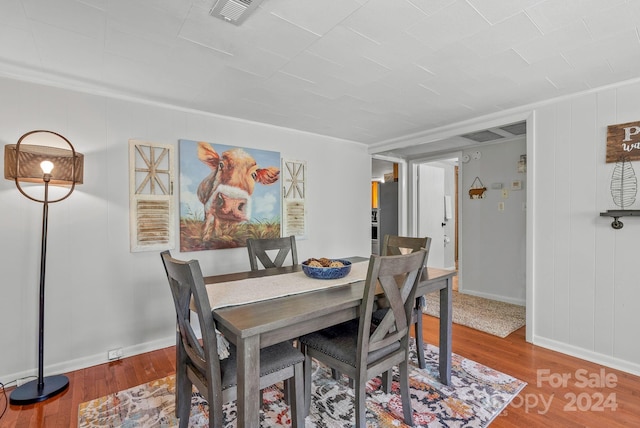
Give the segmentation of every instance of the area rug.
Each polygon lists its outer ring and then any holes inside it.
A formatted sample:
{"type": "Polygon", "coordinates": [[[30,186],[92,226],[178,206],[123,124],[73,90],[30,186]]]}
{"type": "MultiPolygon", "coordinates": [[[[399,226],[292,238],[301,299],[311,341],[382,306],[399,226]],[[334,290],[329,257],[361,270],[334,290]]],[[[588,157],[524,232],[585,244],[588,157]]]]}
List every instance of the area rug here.
{"type": "MultiPolygon", "coordinates": [[[[453,311],[452,318],[454,323],[459,324],[503,338],[525,325],[525,307],[517,305],[465,294],[453,291],[453,311]]],[[[423,310],[423,313],[439,318],[439,293],[430,293],[425,296],[427,301],[426,306],[423,310]]]]}
{"type": "MultiPolygon", "coordinates": [[[[427,367],[421,370],[412,365],[410,372],[411,396],[415,427],[486,427],[517,395],[526,386],[524,382],[455,354],[452,357],[452,377],[450,387],[438,382],[438,347],[425,344],[427,367]]],[[[175,387],[174,375],[80,404],[78,422],[78,428],[91,428],[176,427],[174,395],[175,387]]],[[[347,377],[335,381],[330,375],[330,370],[314,362],[314,369],[310,415],[306,419],[306,428],[334,428],[353,427],[353,390],[349,388],[347,377]]],[[[367,385],[367,428],[407,427],[402,421],[402,411],[396,372],[391,393],[386,394],[382,391],[380,377],[369,381],[367,385]]],[[[261,427],[290,427],[290,416],[288,406],[283,403],[282,384],[264,390],[261,416],[261,427]]],[[[208,427],[208,405],[199,393],[193,392],[189,427],[208,427]]],[[[225,428],[236,427],[236,413],[235,402],[224,406],[225,428]]],[[[412,344],[411,357],[414,364],[418,361],[412,344]]]]}

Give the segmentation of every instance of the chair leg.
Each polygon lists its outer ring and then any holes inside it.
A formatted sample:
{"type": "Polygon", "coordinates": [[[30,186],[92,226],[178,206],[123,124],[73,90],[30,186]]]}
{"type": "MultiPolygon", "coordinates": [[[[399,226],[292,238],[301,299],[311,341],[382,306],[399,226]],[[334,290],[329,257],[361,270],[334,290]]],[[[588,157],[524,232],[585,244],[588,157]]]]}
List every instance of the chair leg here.
{"type": "Polygon", "coordinates": [[[176,386],[176,415],[179,419],[179,428],[187,428],[188,426],[191,407],[191,401],[192,383],[188,378],[185,370],[176,374],[177,381],[176,386]]]}
{"type": "Polygon", "coordinates": [[[413,427],[413,420],[410,391],[409,383],[408,366],[408,361],[405,361],[399,365],[400,387],[401,398],[403,410],[403,415],[405,424],[413,427]]]}
{"type": "Polygon", "coordinates": [[[415,339],[416,351],[418,359],[418,364],[419,368],[424,369],[426,366],[424,351],[424,345],[422,325],[422,314],[418,312],[417,319],[415,325],[415,339]]]}
{"type": "Polygon", "coordinates": [[[341,373],[337,370],[333,368],[331,368],[331,374],[333,379],[336,380],[340,380],[341,376],[341,373]]]}
{"type": "Polygon", "coordinates": [[[392,370],[389,370],[383,373],[382,374],[382,388],[385,393],[390,393],[392,388],[392,370]]]}
{"type": "MultiPolygon", "coordinates": [[[[340,381],[342,377],[342,373],[338,370],[333,368],[331,368],[332,378],[335,380],[340,381]]],[[[353,379],[349,377],[348,380],[349,387],[353,389],[355,388],[355,384],[353,379]]]]}
{"type": "Polygon", "coordinates": [[[176,372],[175,376],[176,380],[175,389],[175,413],[177,418],[179,418],[179,428],[188,428],[189,418],[191,408],[191,398],[193,387],[192,381],[189,378],[186,363],[187,356],[181,341],[177,339],[178,341],[176,347],[176,372]]]}
{"type": "Polygon", "coordinates": [[[292,424],[292,428],[304,428],[305,424],[306,399],[304,395],[305,393],[304,372],[303,363],[299,363],[294,366],[294,374],[293,379],[288,379],[287,382],[292,381],[289,390],[291,395],[289,400],[292,424]]]}
{"type": "MultiPolygon", "coordinates": [[[[291,405],[292,401],[291,401],[294,397],[294,396],[291,389],[292,387],[291,382],[292,384],[292,380],[291,378],[284,381],[284,385],[283,389],[284,399],[285,404],[290,405],[291,405]]],[[[294,339],[291,342],[293,347],[297,349],[300,349],[301,345],[299,341],[300,340],[294,339]]]]}
{"type": "Polygon", "coordinates": [[[416,299],[416,309],[414,310],[414,314],[416,318],[414,326],[415,326],[415,339],[416,351],[418,359],[418,364],[419,368],[423,369],[426,367],[426,363],[424,353],[423,326],[423,316],[422,309],[424,305],[425,301],[424,297],[422,296],[416,299]]]}
{"type": "Polygon", "coordinates": [[[359,379],[356,383],[356,387],[354,391],[355,407],[355,428],[366,428],[366,380],[359,379]]]}
{"type": "Polygon", "coordinates": [[[310,410],[312,373],[312,358],[308,355],[307,351],[306,346],[302,345],[302,350],[305,356],[304,367],[304,403],[303,401],[304,409],[303,416],[305,417],[309,415],[310,410]]]}

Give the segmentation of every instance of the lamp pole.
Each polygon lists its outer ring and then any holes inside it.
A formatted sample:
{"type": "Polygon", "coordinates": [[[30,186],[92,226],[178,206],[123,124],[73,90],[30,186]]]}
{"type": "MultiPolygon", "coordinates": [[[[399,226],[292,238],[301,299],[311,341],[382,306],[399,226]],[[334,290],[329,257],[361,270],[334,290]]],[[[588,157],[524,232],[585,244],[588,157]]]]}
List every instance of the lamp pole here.
{"type": "Polygon", "coordinates": [[[44,184],[43,216],[42,223],[41,250],[40,276],[39,299],[39,331],[38,354],[38,391],[44,390],[44,378],[43,374],[44,358],[44,316],[45,294],[46,251],[47,247],[48,217],[48,188],[51,177],[51,173],[45,173],[43,178],[44,184]]]}
{"type": "Polygon", "coordinates": [[[45,294],[46,251],[47,245],[48,211],[49,197],[48,199],[49,185],[52,177],[51,172],[53,165],[50,161],[44,161],[41,165],[43,172],[44,191],[43,208],[41,247],[40,280],[39,297],[39,328],[38,351],[38,378],[15,389],[10,396],[10,403],[16,405],[25,405],[43,401],[64,391],[69,386],[69,381],[67,377],[63,375],[59,375],[49,376],[45,378],[43,374],[44,368],[44,316],[45,294]]]}

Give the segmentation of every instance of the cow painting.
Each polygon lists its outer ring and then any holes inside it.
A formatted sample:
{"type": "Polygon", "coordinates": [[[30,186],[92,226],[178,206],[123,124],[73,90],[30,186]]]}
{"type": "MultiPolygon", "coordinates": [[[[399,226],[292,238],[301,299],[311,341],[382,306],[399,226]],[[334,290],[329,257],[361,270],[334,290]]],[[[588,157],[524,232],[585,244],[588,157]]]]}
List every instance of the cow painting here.
{"type": "Polygon", "coordinates": [[[271,166],[263,168],[258,166],[256,160],[244,150],[240,148],[232,148],[219,154],[209,143],[199,142],[197,148],[197,158],[208,167],[210,171],[209,175],[201,181],[197,189],[197,195],[204,208],[205,219],[203,228],[202,239],[206,241],[218,236],[225,226],[232,224],[250,221],[252,209],[252,197],[256,184],[270,185],[278,181],[280,171],[278,167],[271,166]]]}

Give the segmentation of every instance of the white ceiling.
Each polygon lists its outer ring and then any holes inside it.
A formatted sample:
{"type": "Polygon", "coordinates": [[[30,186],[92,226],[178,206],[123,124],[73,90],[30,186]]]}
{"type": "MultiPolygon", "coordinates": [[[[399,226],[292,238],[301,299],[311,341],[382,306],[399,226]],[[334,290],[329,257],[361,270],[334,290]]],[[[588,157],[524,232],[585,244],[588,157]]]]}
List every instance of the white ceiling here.
{"type": "Polygon", "coordinates": [[[640,77],[640,0],[265,0],[240,27],[208,15],[216,0],[1,0],[0,9],[0,75],[94,91],[130,95],[186,107],[371,144],[387,141],[503,110],[640,77]]]}

